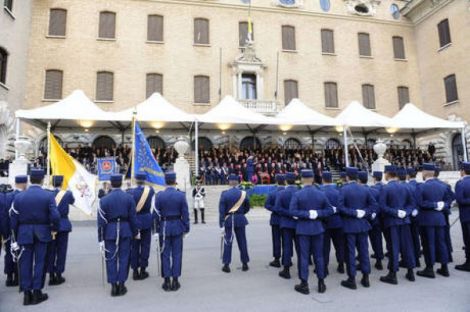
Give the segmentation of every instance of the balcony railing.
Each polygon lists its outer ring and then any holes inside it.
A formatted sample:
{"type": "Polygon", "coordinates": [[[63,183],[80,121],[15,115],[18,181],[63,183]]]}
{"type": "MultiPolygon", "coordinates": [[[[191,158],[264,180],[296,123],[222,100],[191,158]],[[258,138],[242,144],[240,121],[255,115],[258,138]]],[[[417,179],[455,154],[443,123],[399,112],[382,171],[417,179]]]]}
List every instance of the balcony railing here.
{"type": "Polygon", "coordinates": [[[279,103],[275,101],[271,100],[255,100],[239,99],[238,101],[247,108],[256,112],[261,113],[267,115],[273,115],[277,114],[280,110],[281,108],[279,103]]]}

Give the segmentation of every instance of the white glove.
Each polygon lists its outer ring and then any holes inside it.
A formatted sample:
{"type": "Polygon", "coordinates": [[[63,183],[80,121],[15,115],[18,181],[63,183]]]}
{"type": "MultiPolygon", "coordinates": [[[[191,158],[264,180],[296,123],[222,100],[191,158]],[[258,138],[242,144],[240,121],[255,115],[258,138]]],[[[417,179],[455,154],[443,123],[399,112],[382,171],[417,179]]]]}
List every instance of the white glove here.
{"type": "Polygon", "coordinates": [[[406,217],[406,211],[402,210],[398,210],[397,213],[398,217],[402,219],[406,217]]]}
{"type": "Polygon", "coordinates": [[[318,212],[315,210],[309,210],[309,218],[313,220],[317,219],[318,217],[318,212]]]}
{"type": "Polygon", "coordinates": [[[437,208],[436,206],[435,210],[440,211],[442,211],[444,209],[445,203],[443,201],[439,201],[438,203],[437,201],[437,208]]]}
{"type": "Polygon", "coordinates": [[[104,241],[100,241],[99,244],[100,251],[103,253],[105,252],[105,243],[104,241]]]}
{"type": "Polygon", "coordinates": [[[374,213],[376,212],[372,213],[371,217],[372,219],[372,220],[376,218],[376,213],[374,213]]]}
{"type": "Polygon", "coordinates": [[[332,205],[333,213],[336,214],[337,212],[337,207],[333,206],[332,205]]]}
{"type": "Polygon", "coordinates": [[[363,210],[358,209],[357,211],[356,209],[357,217],[357,218],[361,219],[362,218],[365,216],[366,212],[363,210]]]}
{"type": "Polygon", "coordinates": [[[223,227],[221,227],[220,230],[221,235],[225,235],[225,228],[223,227]]]}
{"type": "Polygon", "coordinates": [[[154,239],[157,243],[159,239],[159,233],[154,233],[153,236],[154,239]]]}
{"type": "Polygon", "coordinates": [[[140,240],[141,239],[141,235],[139,231],[135,238],[136,240],[140,240]]]}
{"type": "Polygon", "coordinates": [[[15,242],[11,244],[10,247],[13,252],[17,252],[20,248],[17,242],[15,242]]]}
{"type": "Polygon", "coordinates": [[[183,237],[185,240],[188,236],[189,238],[190,233],[189,235],[189,232],[186,233],[185,232],[183,237]]]}
{"type": "Polygon", "coordinates": [[[418,215],[418,210],[416,209],[415,208],[412,212],[412,216],[415,217],[418,215]]]}

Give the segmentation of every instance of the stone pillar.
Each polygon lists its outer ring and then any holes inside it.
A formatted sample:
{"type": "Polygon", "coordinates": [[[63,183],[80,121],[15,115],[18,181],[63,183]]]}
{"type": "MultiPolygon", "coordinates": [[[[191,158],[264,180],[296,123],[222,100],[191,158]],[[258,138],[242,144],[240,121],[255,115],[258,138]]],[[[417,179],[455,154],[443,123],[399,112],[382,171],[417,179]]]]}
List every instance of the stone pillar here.
{"type": "Polygon", "coordinates": [[[386,144],[380,139],[378,139],[376,143],[373,147],[374,151],[378,156],[377,160],[372,164],[372,171],[379,171],[383,172],[386,165],[390,165],[389,161],[383,158],[387,148],[386,144]]]}
{"type": "Polygon", "coordinates": [[[176,175],[177,188],[181,191],[186,193],[187,199],[191,197],[191,185],[190,166],[189,162],[183,157],[190,147],[186,140],[181,136],[174,145],[175,150],[178,152],[178,157],[175,162],[174,167],[174,171],[176,175]]]}
{"type": "Polygon", "coordinates": [[[17,139],[14,144],[18,157],[10,164],[9,169],[9,184],[14,185],[14,180],[17,175],[26,175],[28,169],[29,161],[26,157],[26,154],[31,147],[31,144],[28,140],[17,139]]]}

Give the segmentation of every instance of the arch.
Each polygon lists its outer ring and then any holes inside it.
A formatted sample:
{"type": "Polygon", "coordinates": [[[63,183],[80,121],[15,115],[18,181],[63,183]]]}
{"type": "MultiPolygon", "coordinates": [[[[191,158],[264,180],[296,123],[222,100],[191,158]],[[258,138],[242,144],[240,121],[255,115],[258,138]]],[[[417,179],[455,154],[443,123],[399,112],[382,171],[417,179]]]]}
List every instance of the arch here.
{"type": "Polygon", "coordinates": [[[402,145],[407,148],[409,149],[413,147],[413,144],[411,140],[409,139],[403,139],[402,141],[402,145]]]}
{"type": "Polygon", "coordinates": [[[116,144],[114,140],[109,136],[105,135],[101,135],[101,136],[96,137],[93,142],[92,145],[93,148],[105,148],[111,150],[112,150],[115,145],[116,147],[116,144]]]}
{"type": "Polygon", "coordinates": [[[373,148],[373,147],[376,143],[376,139],[370,138],[368,138],[365,143],[367,148],[373,148]]]}
{"type": "Polygon", "coordinates": [[[300,149],[302,146],[301,142],[296,138],[289,138],[285,141],[284,146],[284,148],[290,150],[300,149]]]}
{"type": "Polygon", "coordinates": [[[163,150],[166,149],[166,144],[164,140],[161,137],[157,136],[149,136],[147,139],[148,142],[150,146],[153,150],[159,149],[159,148],[163,150]]]}
{"type": "MultiPolygon", "coordinates": [[[[39,142],[38,147],[38,151],[42,153],[44,155],[46,155],[48,150],[48,145],[47,136],[46,134],[39,142]]],[[[63,140],[60,137],[56,136],[55,135],[55,139],[56,139],[60,146],[64,146],[63,140]]]]}
{"type": "MultiPolygon", "coordinates": [[[[208,150],[212,149],[213,145],[212,141],[209,138],[205,137],[199,137],[198,142],[198,147],[199,149],[208,150]]],[[[193,139],[191,145],[191,149],[194,150],[195,148],[195,139],[193,139]]]]}
{"type": "Polygon", "coordinates": [[[329,138],[325,143],[325,149],[334,149],[342,147],[341,143],[338,139],[334,138],[329,138]]]}
{"type": "Polygon", "coordinates": [[[452,141],[452,157],[454,169],[458,170],[460,162],[463,161],[464,152],[462,142],[462,138],[460,133],[458,133],[453,136],[452,141]]]}
{"type": "Polygon", "coordinates": [[[248,149],[250,150],[259,149],[263,146],[262,145],[260,141],[257,137],[251,136],[247,136],[242,139],[240,143],[240,150],[244,150],[248,149]]]}

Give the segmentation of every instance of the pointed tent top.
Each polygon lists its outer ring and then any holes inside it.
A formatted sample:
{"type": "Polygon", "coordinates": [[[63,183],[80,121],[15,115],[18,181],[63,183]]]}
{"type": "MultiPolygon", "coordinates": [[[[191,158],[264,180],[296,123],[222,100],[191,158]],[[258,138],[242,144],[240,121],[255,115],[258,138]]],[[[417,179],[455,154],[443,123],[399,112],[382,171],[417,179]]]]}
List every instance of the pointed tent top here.
{"type": "Polygon", "coordinates": [[[136,118],[140,121],[151,121],[174,122],[191,122],[195,120],[194,116],[183,111],[170,103],[159,93],[153,93],[149,98],[134,107],[129,108],[115,113],[115,120],[126,121],[131,121],[135,111],[136,113],[136,118]]]}
{"type": "Polygon", "coordinates": [[[282,120],[282,122],[287,124],[294,125],[301,125],[324,126],[334,126],[338,124],[335,119],[328,116],[320,113],[314,110],[306,105],[301,101],[296,98],[290,101],[288,105],[283,108],[276,116],[276,119],[282,120]]]}
{"type": "Polygon", "coordinates": [[[457,122],[451,121],[436,117],[425,112],[421,110],[412,103],[407,103],[392,119],[393,126],[397,128],[420,129],[445,128],[464,128],[464,122],[457,122]]]}
{"type": "Polygon", "coordinates": [[[337,124],[342,126],[357,127],[367,128],[374,127],[385,128],[392,127],[392,120],[388,117],[379,114],[371,110],[366,108],[361,104],[357,101],[352,101],[335,119],[337,124]]]}
{"type": "Polygon", "coordinates": [[[75,90],[67,97],[55,103],[48,105],[26,110],[17,110],[15,114],[17,118],[28,119],[39,119],[43,121],[54,120],[85,120],[90,121],[105,120],[109,120],[109,113],[104,111],[88,98],[82,90],[75,90]]]}

